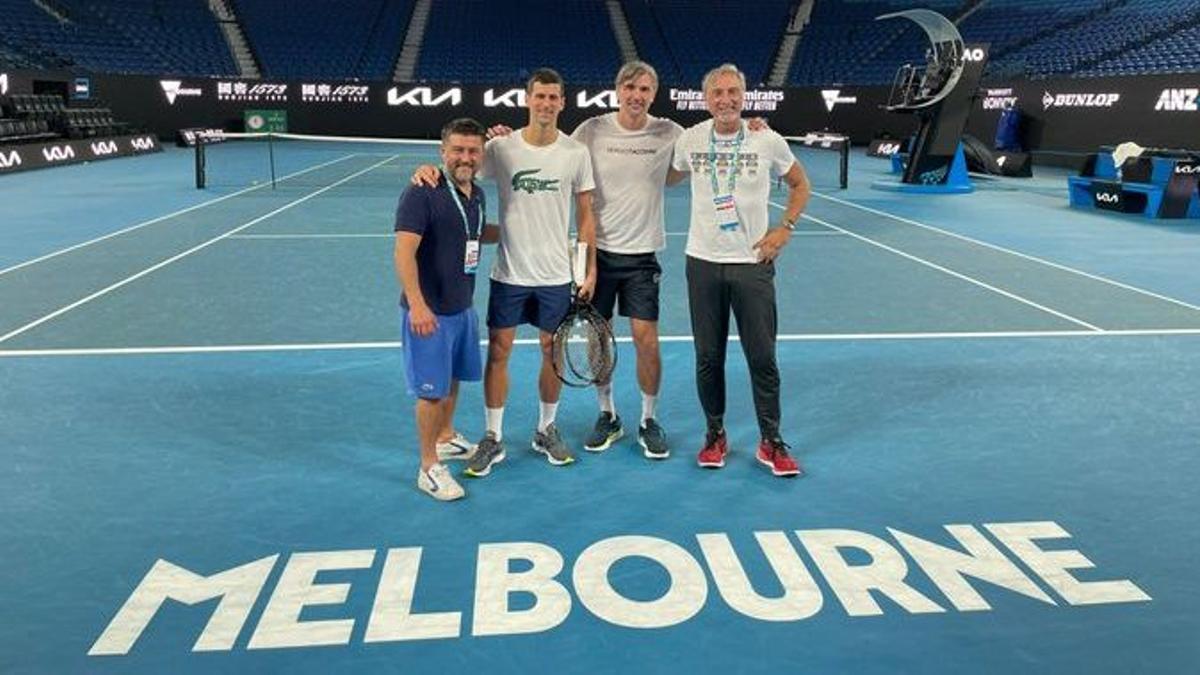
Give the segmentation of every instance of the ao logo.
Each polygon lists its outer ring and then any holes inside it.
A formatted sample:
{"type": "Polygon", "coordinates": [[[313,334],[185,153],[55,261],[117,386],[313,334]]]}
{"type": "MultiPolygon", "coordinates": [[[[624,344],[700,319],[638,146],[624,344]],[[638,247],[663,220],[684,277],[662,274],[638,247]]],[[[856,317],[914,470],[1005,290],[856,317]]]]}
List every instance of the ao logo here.
{"type": "Polygon", "coordinates": [[[42,149],[42,154],[48,162],[64,161],[75,157],[74,149],[71,146],[65,145],[63,146],[53,146],[42,149]]]}
{"type": "Polygon", "coordinates": [[[985,51],[981,48],[966,48],[963,57],[965,61],[972,62],[981,62],[985,57],[985,51]]]}
{"type": "Polygon", "coordinates": [[[416,107],[435,107],[444,103],[453,106],[461,105],[462,97],[462,90],[456,86],[439,95],[435,96],[431,88],[423,86],[414,88],[402,94],[397,86],[388,90],[387,101],[389,106],[395,106],[410,105],[416,107]]]}
{"type": "Polygon", "coordinates": [[[1006,156],[1001,156],[997,158],[997,164],[1002,167],[1006,164],[1007,158],[1006,156]]]}
{"type": "Polygon", "coordinates": [[[119,152],[117,145],[114,141],[98,141],[91,144],[92,153],[97,156],[106,156],[119,152]]]}
{"type": "Polygon", "coordinates": [[[1120,195],[1116,193],[1107,193],[1101,192],[1096,194],[1096,200],[1099,202],[1109,204],[1118,204],[1120,201],[1120,195]]]}
{"type": "Polygon", "coordinates": [[[619,108],[615,91],[607,91],[601,92],[590,98],[587,91],[583,90],[578,93],[576,99],[576,104],[578,108],[584,108],[595,107],[613,109],[619,108]]]}
{"type": "Polygon", "coordinates": [[[484,103],[485,107],[525,107],[526,103],[526,92],[522,89],[511,89],[497,95],[493,89],[488,89],[484,94],[484,103]]]}
{"type": "Polygon", "coordinates": [[[0,152],[0,169],[7,169],[22,165],[22,159],[20,155],[17,151],[14,150],[6,154],[0,152]]]}

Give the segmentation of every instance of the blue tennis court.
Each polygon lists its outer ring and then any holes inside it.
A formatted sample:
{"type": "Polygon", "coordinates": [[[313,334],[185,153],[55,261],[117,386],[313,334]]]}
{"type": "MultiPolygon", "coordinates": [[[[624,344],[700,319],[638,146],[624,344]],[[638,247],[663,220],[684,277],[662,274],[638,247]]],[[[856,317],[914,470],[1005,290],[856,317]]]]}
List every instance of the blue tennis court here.
{"type": "MultiPolygon", "coordinates": [[[[834,153],[803,153],[817,187],[805,221],[780,260],[778,280],[784,436],[808,472],[801,480],[776,480],[752,458],[757,436],[744,360],[733,342],[728,362],[730,462],[718,473],[695,467],[704,424],[696,393],[683,267],[689,199],[686,187],[670,189],[663,284],[664,388],[658,408],[674,453],[662,464],[646,461],[630,435],[606,452],[559,469],[527,449],[537,416],[535,335],[520,332],[505,423],[509,459],[454,504],[436,503],[415,490],[416,431],[402,379],[391,231],[396,198],[414,167],[437,158],[434,145],[280,146],[276,186],[264,172],[262,147],[231,143],[209,159],[215,180],[195,191],[188,151],[6,176],[0,183],[0,399],[2,596],[9,611],[0,638],[0,670],[6,673],[791,671],[842,672],[1184,672],[1200,661],[1196,533],[1200,359],[1200,228],[1067,208],[1065,172],[1039,168],[1036,179],[979,179],[973,195],[914,198],[869,189],[888,163],[855,154],[847,191],[836,190],[834,153]]],[[[577,451],[596,416],[594,392],[565,390],[557,423],[577,451]]],[[[634,419],[638,402],[632,344],[623,339],[615,388],[618,411],[634,419]]],[[[483,428],[481,387],[463,388],[456,427],[474,439],[483,428]]],[[[475,306],[485,307],[487,283],[479,283],[475,306]]]]}

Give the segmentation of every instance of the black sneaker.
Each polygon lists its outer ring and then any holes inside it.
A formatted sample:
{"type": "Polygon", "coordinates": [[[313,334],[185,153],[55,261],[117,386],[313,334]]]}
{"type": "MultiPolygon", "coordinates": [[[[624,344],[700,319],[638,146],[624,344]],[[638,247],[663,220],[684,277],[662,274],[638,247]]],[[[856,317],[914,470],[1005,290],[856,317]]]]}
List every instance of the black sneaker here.
{"type": "Polygon", "coordinates": [[[667,459],[670,455],[665,432],[655,419],[646,419],[646,423],[638,428],[638,443],[643,448],[645,457],[650,459],[659,460],[667,459]]]}
{"type": "Polygon", "coordinates": [[[585,450],[592,452],[601,452],[609,448],[612,444],[623,436],[623,428],[619,417],[610,412],[605,411],[600,413],[593,430],[584,445],[585,450]]]}

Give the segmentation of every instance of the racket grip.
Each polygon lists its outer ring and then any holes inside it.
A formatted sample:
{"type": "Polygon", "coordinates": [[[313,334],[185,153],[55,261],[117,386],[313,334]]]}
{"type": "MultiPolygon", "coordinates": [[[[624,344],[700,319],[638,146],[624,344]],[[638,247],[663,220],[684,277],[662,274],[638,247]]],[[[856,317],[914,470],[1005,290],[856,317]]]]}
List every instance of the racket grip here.
{"type": "Polygon", "coordinates": [[[584,242],[575,242],[574,253],[572,264],[572,276],[576,286],[581,286],[586,279],[587,275],[588,251],[588,245],[584,242]]]}

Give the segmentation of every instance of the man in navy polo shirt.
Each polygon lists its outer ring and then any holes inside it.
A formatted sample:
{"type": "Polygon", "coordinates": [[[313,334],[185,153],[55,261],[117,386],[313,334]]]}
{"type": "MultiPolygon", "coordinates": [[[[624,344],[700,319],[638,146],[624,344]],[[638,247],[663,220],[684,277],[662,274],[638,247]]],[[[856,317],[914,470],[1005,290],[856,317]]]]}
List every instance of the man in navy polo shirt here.
{"type": "Polygon", "coordinates": [[[404,362],[409,393],[417,397],[416,413],[421,459],[417,487],[438,500],[456,500],[465,494],[440,459],[468,459],[476,448],[453,429],[453,415],[460,381],[480,381],[482,374],[478,320],[472,305],[480,243],[492,243],[499,237],[495,227],[485,227],[484,192],[472,182],[484,159],[485,128],[474,119],[460,118],[449,122],[441,131],[441,176],[436,186],[409,186],[400,198],[396,218],[395,264],[402,288],[401,309],[404,362]]]}

